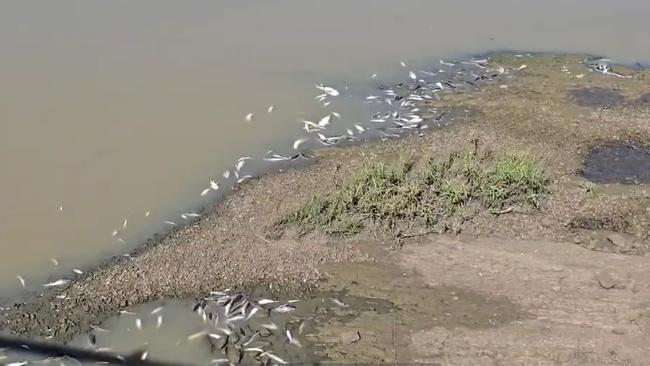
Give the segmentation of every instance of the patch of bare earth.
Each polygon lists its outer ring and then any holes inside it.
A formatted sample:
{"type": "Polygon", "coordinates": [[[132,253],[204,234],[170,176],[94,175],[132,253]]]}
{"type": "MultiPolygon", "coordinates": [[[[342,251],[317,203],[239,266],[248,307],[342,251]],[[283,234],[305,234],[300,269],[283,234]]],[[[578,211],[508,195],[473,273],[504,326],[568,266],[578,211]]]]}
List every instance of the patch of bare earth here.
{"type": "Polygon", "coordinates": [[[415,267],[429,285],[442,283],[476,291],[488,297],[504,296],[527,311],[531,317],[502,326],[478,330],[460,328],[452,329],[438,327],[412,334],[413,343],[411,347],[419,360],[437,359],[449,364],[473,364],[496,365],[500,364],[575,365],[644,365],[650,357],[650,330],[646,325],[650,300],[650,268],[645,258],[593,252],[569,244],[541,241],[519,241],[492,239],[463,240],[439,238],[407,248],[400,263],[407,268],[415,267]],[[441,267],[434,263],[445,263],[441,267]]]}

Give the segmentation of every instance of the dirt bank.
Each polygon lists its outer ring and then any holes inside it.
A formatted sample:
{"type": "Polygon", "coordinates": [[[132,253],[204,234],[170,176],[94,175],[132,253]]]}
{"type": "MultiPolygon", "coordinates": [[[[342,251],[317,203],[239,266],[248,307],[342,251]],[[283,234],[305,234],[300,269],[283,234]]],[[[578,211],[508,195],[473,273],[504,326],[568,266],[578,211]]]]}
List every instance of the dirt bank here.
{"type": "MultiPolygon", "coordinates": [[[[601,331],[618,325],[612,318],[586,317],[566,309],[584,305],[587,297],[594,308],[605,306],[631,312],[629,304],[607,300],[607,296],[618,292],[604,292],[583,280],[574,283],[577,292],[569,292],[565,284],[551,284],[553,271],[544,270],[557,262],[564,272],[573,273],[558,249],[566,247],[571,255],[592,257],[591,272],[600,256],[617,259],[621,271],[625,263],[646,264],[645,258],[591,252],[568,244],[613,253],[644,255],[650,252],[650,198],[645,183],[632,181],[624,184],[594,184],[582,177],[583,160],[594,147],[630,141],[640,146],[650,145],[650,107],[644,101],[650,87],[647,71],[615,70],[633,77],[625,78],[589,71],[581,56],[540,56],[522,59],[509,55],[493,55],[489,67],[503,67],[514,76],[510,81],[473,92],[440,94],[440,99],[421,103],[421,107],[450,111],[450,126],[400,139],[321,151],[308,167],[270,174],[244,184],[198,222],[175,231],[132,257],[109,264],[58,292],[15,305],[0,320],[1,327],[19,335],[49,337],[62,342],[119,309],[158,298],[200,296],[214,289],[227,287],[299,294],[330,285],[320,283],[324,263],[363,263],[376,255],[353,242],[370,240],[386,248],[395,247],[395,235],[379,225],[367,225],[358,235],[334,246],[321,233],[298,236],[288,231],[278,231],[275,224],[315,194],[332,191],[345,179],[369,161],[396,161],[404,157],[438,157],[473,146],[474,142],[496,154],[525,153],[539,160],[550,180],[549,191],[538,208],[515,206],[498,216],[486,209],[458,223],[454,231],[469,235],[508,239],[503,242],[513,252],[521,239],[563,242],[538,252],[529,243],[521,253],[534,256],[538,268],[525,283],[512,277],[492,282],[496,289],[482,288],[484,282],[462,283],[467,273],[459,273],[457,280],[448,279],[455,262],[432,257],[431,271],[424,271],[425,280],[458,288],[468,299],[499,293],[492,307],[513,309],[492,324],[480,315],[476,322],[497,330],[448,332],[443,321],[422,330],[425,340],[409,339],[407,348],[424,360],[436,358],[429,343],[434,338],[451,339],[457,353],[464,341],[475,356],[458,363],[490,357],[498,361],[501,349],[506,360],[527,360],[530,355],[521,342],[542,340],[531,336],[548,326],[568,327],[566,331],[549,331],[553,352],[570,339],[582,338],[600,342],[618,342],[622,337],[601,331]],[[526,290],[551,286],[543,296],[565,294],[572,297],[563,314],[547,314],[550,320],[529,320],[543,316],[544,301],[536,302],[540,294],[526,290]],[[514,320],[529,321],[525,328],[514,327],[514,320]],[[496,339],[510,339],[497,348],[496,339]],[[602,300],[593,294],[604,293],[602,300]],[[602,97],[600,89],[609,91],[602,97]]],[[[506,270],[511,263],[498,263],[497,253],[487,250],[472,260],[493,265],[491,271],[506,270]]],[[[402,237],[417,235],[430,229],[414,223],[401,232],[402,237]]],[[[429,254],[425,252],[413,268],[421,273],[429,254]]],[[[396,264],[410,260],[408,243],[396,264]]],[[[625,351],[633,358],[648,355],[625,351]]],[[[629,338],[634,344],[641,338],[629,338]]]]}

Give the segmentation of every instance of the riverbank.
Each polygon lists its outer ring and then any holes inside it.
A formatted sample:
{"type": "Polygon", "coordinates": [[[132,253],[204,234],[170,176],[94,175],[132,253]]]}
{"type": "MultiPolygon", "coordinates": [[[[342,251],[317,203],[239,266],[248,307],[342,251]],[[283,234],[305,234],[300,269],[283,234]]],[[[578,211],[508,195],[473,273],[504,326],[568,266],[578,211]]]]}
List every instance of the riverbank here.
{"type": "MultiPolygon", "coordinates": [[[[613,70],[630,78],[590,71],[582,56],[539,56],[519,58],[508,53],[490,57],[489,68],[502,69],[514,76],[502,84],[493,84],[477,91],[440,94],[440,98],[421,102],[420,108],[447,112],[450,126],[397,139],[319,151],[316,158],[306,167],[266,175],[237,187],[233,193],[198,221],[156,240],[132,257],[114,261],[59,291],[13,306],[0,320],[2,328],[19,335],[43,337],[64,341],[119,310],[160,298],[200,297],[215,289],[228,288],[297,296],[333,286],[322,278],[323,265],[335,263],[371,263],[377,255],[355,242],[371,242],[383,248],[400,249],[405,239],[434,231],[441,234],[455,233],[477,237],[500,238],[512,243],[521,239],[558,242],[564,245],[579,245],[589,250],[644,256],[650,252],[650,197],[643,170],[632,170],[616,184],[594,183],[585,178],[596,161],[588,164],[584,160],[602,148],[615,147],[642,153],[650,143],[650,72],[619,67],[613,70]],[[539,163],[549,180],[548,191],[535,206],[517,204],[501,207],[497,210],[481,209],[448,225],[430,227],[408,217],[401,219],[399,233],[388,229],[378,221],[368,220],[353,236],[337,240],[318,231],[299,234],[288,229],[278,230],[277,224],[315,195],[335,191],[344,180],[372,162],[394,163],[404,159],[439,158],[478,147],[495,155],[525,154],[539,163]]],[[[635,257],[639,265],[646,262],[635,257]]]]}

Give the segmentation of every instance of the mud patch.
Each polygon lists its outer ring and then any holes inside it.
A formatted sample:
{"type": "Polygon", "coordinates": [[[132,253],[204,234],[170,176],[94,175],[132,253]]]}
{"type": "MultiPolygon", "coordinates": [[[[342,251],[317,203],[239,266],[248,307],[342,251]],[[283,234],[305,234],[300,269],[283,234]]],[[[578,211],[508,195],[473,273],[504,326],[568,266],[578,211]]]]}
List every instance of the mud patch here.
{"type": "Polygon", "coordinates": [[[642,95],[637,99],[637,104],[648,107],[650,107],[650,93],[646,93],[642,95]]]}
{"type": "Polygon", "coordinates": [[[582,88],[570,90],[568,93],[570,99],[577,105],[589,107],[612,107],[620,104],[626,99],[620,92],[610,89],[598,87],[589,87],[587,88],[582,88]]]}
{"type": "Polygon", "coordinates": [[[608,183],[637,184],[650,182],[650,149],[644,147],[637,143],[628,142],[626,143],[617,143],[595,148],[588,153],[583,163],[582,176],[595,183],[608,183]]]}
{"type": "Polygon", "coordinates": [[[568,225],[570,229],[598,230],[607,230],[617,232],[623,232],[629,229],[629,223],[622,218],[606,217],[601,218],[580,216],[582,217],[576,217],[571,220],[568,225]]]}
{"type": "Polygon", "coordinates": [[[434,327],[480,329],[498,327],[513,321],[528,318],[527,313],[504,297],[489,297],[483,294],[451,286],[427,286],[416,273],[406,273],[396,266],[384,263],[332,264],[325,269],[330,276],[328,285],[333,286],[345,307],[316,319],[316,331],[310,338],[320,351],[319,356],[330,361],[385,362],[389,361],[412,362],[418,357],[408,351],[417,333],[434,327]],[[361,310],[359,306],[371,300],[387,306],[361,310]]]}

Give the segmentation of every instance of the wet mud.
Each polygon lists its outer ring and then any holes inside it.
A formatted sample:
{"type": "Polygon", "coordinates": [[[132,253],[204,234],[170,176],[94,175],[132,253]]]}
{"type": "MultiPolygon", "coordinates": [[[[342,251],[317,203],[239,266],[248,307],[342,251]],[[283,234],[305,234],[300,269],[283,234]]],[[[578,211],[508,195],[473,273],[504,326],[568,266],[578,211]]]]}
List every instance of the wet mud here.
{"type": "Polygon", "coordinates": [[[587,88],[581,88],[570,90],[568,93],[569,97],[575,104],[587,107],[614,107],[624,102],[625,98],[621,93],[615,90],[598,87],[589,87],[587,88]]]}
{"type": "Polygon", "coordinates": [[[591,181],[597,183],[608,183],[637,184],[650,182],[650,149],[638,143],[630,142],[608,144],[592,149],[587,155],[583,164],[582,175],[591,181]]]}
{"type": "Polygon", "coordinates": [[[511,322],[529,317],[525,310],[503,297],[488,297],[473,291],[452,286],[428,286],[416,272],[406,272],[398,266],[385,262],[379,263],[333,264],[326,267],[325,271],[329,277],[328,284],[341,294],[340,299],[347,307],[335,309],[335,313],[325,313],[325,317],[315,317],[316,332],[311,339],[323,359],[338,362],[352,361],[365,362],[411,362],[415,360],[409,351],[412,341],[412,336],[418,332],[436,327],[452,330],[457,328],[480,329],[502,326],[511,322]],[[364,305],[371,301],[389,306],[368,309],[364,305]]]}
{"type": "Polygon", "coordinates": [[[637,104],[642,105],[640,106],[650,107],[650,93],[645,93],[637,99],[637,104]]]}

